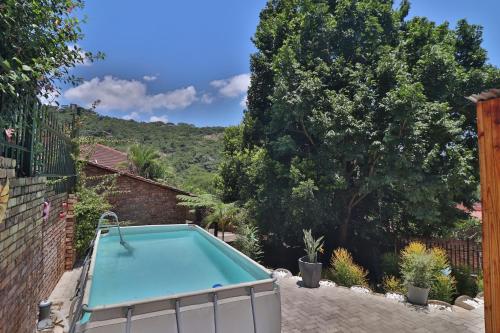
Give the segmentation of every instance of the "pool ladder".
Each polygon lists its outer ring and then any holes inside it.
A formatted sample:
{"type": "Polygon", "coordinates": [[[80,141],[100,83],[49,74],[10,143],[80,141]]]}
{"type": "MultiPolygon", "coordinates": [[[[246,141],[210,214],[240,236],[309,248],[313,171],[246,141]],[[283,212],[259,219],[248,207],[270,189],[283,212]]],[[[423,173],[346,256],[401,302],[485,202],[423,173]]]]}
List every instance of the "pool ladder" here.
{"type": "MultiPolygon", "coordinates": [[[[253,325],[253,329],[254,333],[258,333],[256,321],[255,306],[255,296],[254,287],[249,287],[250,294],[250,298],[252,314],[253,325]]],[[[218,311],[219,313],[218,304],[218,297],[216,292],[213,295],[214,323],[215,333],[219,333],[218,318],[218,311]]],[[[178,333],[182,333],[182,327],[180,307],[180,299],[175,300],[175,314],[177,330],[178,333]]],[[[131,333],[133,307],[129,306],[126,310],[126,318],[125,333],[131,333]]]]}
{"type": "Polygon", "coordinates": [[[117,215],[114,212],[110,211],[106,211],[100,216],[97,228],[97,230],[101,230],[99,229],[104,228],[110,227],[110,225],[103,225],[103,221],[104,222],[106,217],[111,217],[115,219],[116,224],[115,226],[117,227],[120,239],[120,243],[121,245],[125,245],[125,241],[124,240],[121,232],[120,225],[117,215]]]}

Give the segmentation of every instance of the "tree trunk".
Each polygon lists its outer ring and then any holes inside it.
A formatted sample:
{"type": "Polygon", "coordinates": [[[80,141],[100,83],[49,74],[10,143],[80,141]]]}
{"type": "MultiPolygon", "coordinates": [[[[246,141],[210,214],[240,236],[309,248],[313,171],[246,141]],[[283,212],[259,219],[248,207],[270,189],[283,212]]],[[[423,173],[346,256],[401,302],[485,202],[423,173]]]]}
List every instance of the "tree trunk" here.
{"type": "Polygon", "coordinates": [[[348,208],[347,214],[346,217],[341,225],[339,229],[339,245],[346,247],[347,242],[349,228],[349,225],[351,217],[352,208],[348,208]]]}

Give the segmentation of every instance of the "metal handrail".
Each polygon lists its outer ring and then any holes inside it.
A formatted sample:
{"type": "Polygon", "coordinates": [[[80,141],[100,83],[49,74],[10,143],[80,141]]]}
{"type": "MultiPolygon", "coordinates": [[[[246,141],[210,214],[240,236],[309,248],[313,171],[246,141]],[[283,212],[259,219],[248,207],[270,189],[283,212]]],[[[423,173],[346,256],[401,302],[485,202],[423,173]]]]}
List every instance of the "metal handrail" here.
{"type": "Polygon", "coordinates": [[[109,225],[105,225],[103,226],[102,222],[104,221],[106,217],[111,217],[115,219],[116,223],[115,227],[117,227],[120,239],[120,244],[124,245],[125,243],[121,232],[119,220],[117,214],[111,211],[106,211],[100,216],[97,228],[97,232],[98,231],[103,228],[107,227],[111,227],[109,225]]]}

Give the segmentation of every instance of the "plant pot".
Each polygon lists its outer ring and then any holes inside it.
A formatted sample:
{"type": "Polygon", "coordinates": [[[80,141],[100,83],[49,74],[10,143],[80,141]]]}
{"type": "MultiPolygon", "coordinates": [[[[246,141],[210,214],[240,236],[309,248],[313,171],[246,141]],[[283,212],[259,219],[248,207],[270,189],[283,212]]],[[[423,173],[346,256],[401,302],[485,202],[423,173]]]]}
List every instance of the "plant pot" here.
{"type": "Polygon", "coordinates": [[[407,298],[410,303],[418,305],[425,305],[427,304],[430,288],[420,288],[409,284],[408,287],[407,298]]]}
{"type": "Polygon", "coordinates": [[[303,285],[308,288],[319,288],[319,282],[321,278],[322,267],[322,263],[311,263],[307,261],[307,255],[298,260],[300,272],[301,274],[303,285]]]}

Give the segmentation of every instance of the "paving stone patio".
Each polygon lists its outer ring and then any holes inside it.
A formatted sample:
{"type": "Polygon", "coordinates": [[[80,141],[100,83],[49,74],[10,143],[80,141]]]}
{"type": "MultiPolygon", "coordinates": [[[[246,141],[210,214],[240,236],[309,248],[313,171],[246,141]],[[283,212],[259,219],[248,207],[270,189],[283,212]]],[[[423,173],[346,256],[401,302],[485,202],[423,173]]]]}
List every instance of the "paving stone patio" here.
{"type": "Polygon", "coordinates": [[[415,307],[386,298],[382,296],[357,293],[346,288],[338,287],[321,287],[317,289],[309,289],[300,287],[295,279],[291,278],[279,279],[282,304],[282,333],[312,333],[355,332],[359,333],[368,332],[372,333],[385,332],[413,332],[423,333],[434,332],[484,332],[484,316],[482,308],[470,311],[454,306],[453,311],[431,310],[419,307],[415,307]]]}
{"type": "MultiPolygon", "coordinates": [[[[441,332],[453,333],[470,332],[484,332],[484,314],[482,308],[470,311],[454,306],[452,312],[448,311],[430,310],[405,304],[377,295],[361,294],[342,287],[322,287],[315,289],[302,288],[294,278],[284,278],[279,280],[282,308],[282,333],[323,333],[344,332],[397,333],[414,332],[418,333],[441,332]]],[[[56,308],[64,314],[68,313],[71,295],[73,295],[80,270],[76,269],[64,274],[50,297],[54,302],[56,308]]],[[[63,332],[59,326],[54,332],[63,332]]]]}

